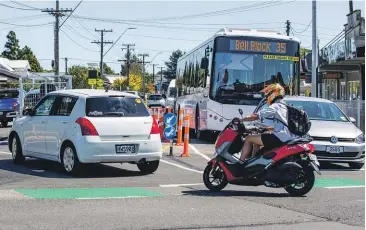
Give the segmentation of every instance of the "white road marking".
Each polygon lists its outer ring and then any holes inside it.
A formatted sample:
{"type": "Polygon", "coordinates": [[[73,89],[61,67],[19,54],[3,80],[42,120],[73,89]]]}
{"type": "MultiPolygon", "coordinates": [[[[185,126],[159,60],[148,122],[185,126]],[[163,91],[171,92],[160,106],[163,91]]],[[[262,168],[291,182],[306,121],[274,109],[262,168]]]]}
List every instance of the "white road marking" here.
{"type": "Polygon", "coordinates": [[[189,146],[194,152],[195,153],[198,155],[199,155],[204,158],[208,161],[209,161],[212,159],[206,155],[202,153],[196,148],[191,144],[189,144],[189,146]]]}
{"type": "Polygon", "coordinates": [[[0,151],[0,154],[4,154],[11,155],[13,153],[0,151]]]}
{"type": "Polygon", "coordinates": [[[356,171],[365,171],[365,168],[360,168],[362,169],[322,169],[319,171],[334,171],[332,172],[341,171],[353,171],[351,172],[356,171]]]}
{"type": "Polygon", "coordinates": [[[188,186],[192,186],[205,185],[202,183],[193,183],[191,184],[172,184],[160,185],[158,186],[166,188],[175,187],[179,187],[188,186]]]}
{"type": "Polygon", "coordinates": [[[195,172],[198,173],[203,174],[203,171],[200,171],[188,168],[174,163],[161,159],[160,160],[161,162],[172,165],[179,168],[189,171],[195,172]]]}
{"type": "Polygon", "coordinates": [[[323,188],[332,189],[336,189],[351,188],[363,188],[366,186],[364,185],[360,185],[358,186],[345,186],[331,187],[325,187],[323,188]]]}

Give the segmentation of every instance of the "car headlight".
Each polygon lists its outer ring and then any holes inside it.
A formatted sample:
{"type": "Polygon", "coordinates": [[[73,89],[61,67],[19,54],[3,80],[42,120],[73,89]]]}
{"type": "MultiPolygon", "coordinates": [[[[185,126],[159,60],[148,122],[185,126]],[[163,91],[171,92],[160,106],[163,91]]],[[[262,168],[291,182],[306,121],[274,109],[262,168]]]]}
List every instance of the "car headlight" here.
{"type": "Polygon", "coordinates": [[[355,138],[355,142],[359,144],[361,144],[365,143],[365,138],[364,134],[362,134],[360,135],[355,138]]]}

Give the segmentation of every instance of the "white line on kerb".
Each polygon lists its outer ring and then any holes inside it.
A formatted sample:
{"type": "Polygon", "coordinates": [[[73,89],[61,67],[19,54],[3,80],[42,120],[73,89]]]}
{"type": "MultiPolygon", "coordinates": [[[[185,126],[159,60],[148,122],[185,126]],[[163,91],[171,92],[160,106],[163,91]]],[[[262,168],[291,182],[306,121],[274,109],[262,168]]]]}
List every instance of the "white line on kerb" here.
{"type": "Polygon", "coordinates": [[[161,185],[158,186],[162,187],[167,187],[165,188],[174,187],[179,187],[188,186],[192,186],[205,185],[202,183],[193,183],[191,184],[173,184],[161,185]]]}
{"type": "Polygon", "coordinates": [[[336,189],[351,188],[361,188],[365,187],[365,185],[361,185],[359,186],[345,186],[331,187],[325,187],[323,188],[332,189],[336,189]]]}
{"type": "Polygon", "coordinates": [[[200,171],[188,168],[174,163],[172,163],[168,161],[161,159],[160,160],[161,162],[172,165],[179,168],[194,172],[198,173],[203,174],[203,171],[200,171]]]}
{"type": "Polygon", "coordinates": [[[199,155],[204,158],[208,161],[209,161],[212,159],[207,156],[208,155],[203,154],[196,148],[191,144],[189,144],[189,148],[190,146],[192,150],[198,155],[199,155]]]}

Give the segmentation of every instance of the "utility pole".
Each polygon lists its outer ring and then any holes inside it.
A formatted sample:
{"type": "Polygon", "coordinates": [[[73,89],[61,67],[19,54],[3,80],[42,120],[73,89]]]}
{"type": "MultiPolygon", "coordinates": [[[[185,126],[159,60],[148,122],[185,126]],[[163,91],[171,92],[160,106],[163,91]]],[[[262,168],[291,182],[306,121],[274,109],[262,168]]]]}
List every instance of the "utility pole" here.
{"type": "Polygon", "coordinates": [[[126,62],[127,72],[127,85],[129,88],[130,76],[129,78],[130,74],[130,63],[131,65],[130,60],[131,53],[130,51],[135,49],[131,48],[129,48],[135,46],[135,44],[123,44],[121,45],[126,47],[127,48],[122,48],[122,50],[126,49],[127,51],[127,56],[126,54],[127,58],[126,62]]]}
{"type": "Polygon", "coordinates": [[[286,23],[286,32],[287,36],[290,36],[290,31],[291,25],[290,27],[291,24],[289,20],[287,20],[286,23]]]}
{"type": "Polygon", "coordinates": [[[317,47],[317,29],[316,10],[316,0],[312,0],[312,78],[311,91],[311,95],[312,97],[316,97],[317,91],[317,70],[318,64],[317,60],[318,56],[317,47]]]}
{"type": "Polygon", "coordinates": [[[153,80],[154,90],[155,88],[155,66],[159,65],[157,64],[153,64],[153,80]]]}
{"type": "Polygon", "coordinates": [[[351,0],[349,0],[349,8],[351,14],[353,11],[353,1],[351,0]]]}
{"type": "Polygon", "coordinates": [[[68,60],[68,58],[66,57],[64,58],[65,62],[65,75],[69,74],[68,73],[68,64],[67,66],[68,62],[67,64],[68,60]]]}
{"type": "Polygon", "coordinates": [[[145,53],[144,54],[140,54],[137,56],[142,56],[142,63],[143,67],[142,80],[143,94],[144,100],[145,98],[145,64],[150,62],[145,62],[145,57],[149,57],[149,54],[145,53]]]}
{"type": "Polygon", "coordinates": [[[159,88],[161,94],[162,92],[162,88],[163,74],[163,68],[166,68],[164,67],[159,67],[160,69],[161,78],[160,81],[160,87],[159,88]]]}
{"type": "Polygon", "coordinates": [[[95,32],[99,32],[101,36],[101,40],[99,41],[94,41],[90,42],[93,43],[100,44],[101,48],[100,55],[100,75],[102,78],[103,74],[103,63],[104,49],[104,45],[107,44],[113,44],[113,42],[111,41],[104,41],[104,34],[108,32],[113,32],[113,30],[108,30],[102,29],[104,30],[99,30],[95,29],[95,32]]]}
{"type": "Polygon", "coordinates": [[[59,6],[59,0],[56,0],[56,9],[50,8],[52,9],[48,9],[42,10],[42,12],[46,12],[55,17],[54,36],[54,61],[55,65],[54,66],[55,76],[58,76],[59,74],[59,31],[60,27],[59,23],[60,21],[60,17],[65,16],[67,12],[72,12],[72,9],[60,9],[59,6]]]}

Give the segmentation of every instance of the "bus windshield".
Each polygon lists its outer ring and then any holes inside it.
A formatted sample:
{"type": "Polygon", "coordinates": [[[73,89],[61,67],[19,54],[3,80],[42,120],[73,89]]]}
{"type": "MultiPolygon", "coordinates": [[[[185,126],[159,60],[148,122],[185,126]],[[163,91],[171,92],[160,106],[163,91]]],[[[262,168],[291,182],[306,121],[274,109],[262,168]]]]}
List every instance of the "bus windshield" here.
{"type": "Polygon", "coordinates": [[[258,92],[268,85],[274,83],[279,83],[285,88],[286,94],[290,94],[294,85],[294,79],[298,74],[297,68],[299,57],[299,48],[298,43],[290,41],[277,41],[260,38],[235,38],[219,37],[216,41],[216,49],[214,61],[214,67],[213,80],[210,94],[213,99],[221,103],[257,105],[263,96],[258,92]]]}

